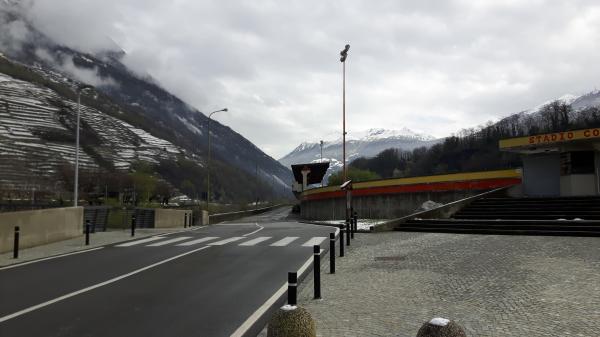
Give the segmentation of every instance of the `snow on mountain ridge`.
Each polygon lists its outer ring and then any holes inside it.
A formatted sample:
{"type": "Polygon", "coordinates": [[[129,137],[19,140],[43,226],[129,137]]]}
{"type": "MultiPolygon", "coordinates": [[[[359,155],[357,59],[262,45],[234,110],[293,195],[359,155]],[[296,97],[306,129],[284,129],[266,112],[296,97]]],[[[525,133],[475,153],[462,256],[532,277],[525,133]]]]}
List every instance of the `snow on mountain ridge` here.
{"type": "MultiPolygon", "coordinates": [[[[388,139],[391,140],[407,140],[430,141],[434,140],[435,137],[422,133],[417,133],[410,129],[404,127],[398,130],[395,130],[379,128],[375,128],[359,131],[347,131],[346,142],[356,141],[365,142],[369,142],[388,139]]],[[[323,147],[336,146],[341,144],[342,142],[341,132],[326,134],[322,139],[324,143],[323,147]]],[[[302,142],[298,147],[291,152],[299,151],[319,145],[320,140],[302,142]]]]}
{"type": "Polygon", "coordinates": [[[545,102],[536,106],[536,107],[523,111],[527,114],[533,114],[538,112],[545,106],[553,102],[557,101],[561,101],[566,104],[570,105],[582,96],[582,95],[579,96],[571,94],[565,94],[560,97],[556,99],[552,99],[545,102]]]}
{"type": "MultiPolygon", "coordinates": [[[[417,147],[433,145],[436,141],[435,137],[415,132],[407,128],[403,128],[398,130],[391,130],[380,128],[373,128],[362,131],[350,131],[346,138],[346,159],[347,163],[359,157],[371,157],[388,148],[397,148],[409,151],[417,147]]],[[[303,142],[292,151],[278,161],[284,165],[288,166],[293,164],[321,162],[321,153],[320,140],[313,142],[303,142]]],[[[322,151],[323,161],[329,162],[330,166],[324,179],[326,180],[333,172],[340,170],[343,165],[342,156],[342,138],[340,134],[336,132],[322,138],[324,142],[322,151]]]]}

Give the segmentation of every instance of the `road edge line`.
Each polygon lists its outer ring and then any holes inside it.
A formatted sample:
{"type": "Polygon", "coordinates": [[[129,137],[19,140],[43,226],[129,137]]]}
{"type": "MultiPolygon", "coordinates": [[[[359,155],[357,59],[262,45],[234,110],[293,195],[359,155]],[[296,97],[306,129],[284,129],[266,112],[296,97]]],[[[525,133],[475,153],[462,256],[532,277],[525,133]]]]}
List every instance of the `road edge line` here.
{"type": "MultiPolygon", "coordinates": [[[[229,337],[243,337],[246,332],[262,317],[265,313],[287,290],[288,285],[286,281],[268,300],[264,303],[235,330],[229,337]]],[[[313,261],[313,257],[311,255],[307,260],[300,268],[297,272],[299,277],[309,268],[313,261]]]]}
{"type": "Polygon", "coordinates": [[[101,247],[97,247],[89,249],[81,250],[73,252],[66,253],[45,257],[36,259],[19,263],[9,265],[0,267],[0,271],[8,269],[15,268],[35,263],[44,261],[63,257],[73,255],[99,250],[105,248],[105,246],[99,246],[101,247]]]}
{"type": "Polygon", "coordinates": [[[0,317],[0,323],[4,322],[9,320],[36,310],[75,296],[118,281],[166,263],[204,249],[209,248],[209,246],[205,246],[197,249],[180,254],[133,271],[113,278],[108,280],[61,296],[56,298],[30,307],[2,317],[0,317]]]}
{"type": "MultiPolygon", "coordinates": [[[[128,238],[128,239],[116,242],[108,243],[102,246],[93,248],[80,250],[43,257],[23,262],[11,264],[4,266],[0,266],[0,271],[4,270],[23,266],[35,263],[58,258],[64,257],[77,254],[89,252],[105,248],[108,246],[112,246],[131,241],[135,241],[141,238],[134,238],[135,239],[128,238]]],[[[187,229],[173,232],[154,234],[146,235],[147,237],[154,236],[159,236],[163,235],[165,236],[185,232],[193,231],[208,227],[209,226],[201,226],[190,229],[187,229]]],[[[145,235],[142,238],[146,237],[145,235]]]]}

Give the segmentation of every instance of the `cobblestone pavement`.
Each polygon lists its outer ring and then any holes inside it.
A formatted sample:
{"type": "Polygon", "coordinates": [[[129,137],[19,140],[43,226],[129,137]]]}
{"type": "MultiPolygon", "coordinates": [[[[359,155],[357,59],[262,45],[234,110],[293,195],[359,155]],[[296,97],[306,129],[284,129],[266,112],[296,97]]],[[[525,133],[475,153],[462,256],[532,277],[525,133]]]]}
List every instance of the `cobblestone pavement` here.
{"type": "MultiPolygon", "coordinates": [[[[13,259],[13,251],[0,254],[0,266],[4,266],[62,254],[74,252],[132,239],[130,235],[130,230],[110,230],[105,232],[97,232],[90,235],[90,245],[85,247],[85,237],[83,236],[71,239],[56,242],[48,244],[19,250],[19,259],[13,259]]],[[[135,238],[172,232],[181,231],[183,228],[171,229],[137,229],[135,238]]]]}
{"type": "Polygon", "coordinates": [[[542,336],[600,336],[600,238],[474,235],[388,232],[358,235],[344,258],[336,258],[337,268],[335,275],[328,274],[328,256],[323,259],[322,284],[322,300],[313,300],[312,278],[307,278],[299,295],[299,304],[307,308],[316,320],[318,336],[327,337],[375,336],[414,337],[422,323],[434,317],[442,317],[455,320],[464,327],[469,337],[542,336]]]}

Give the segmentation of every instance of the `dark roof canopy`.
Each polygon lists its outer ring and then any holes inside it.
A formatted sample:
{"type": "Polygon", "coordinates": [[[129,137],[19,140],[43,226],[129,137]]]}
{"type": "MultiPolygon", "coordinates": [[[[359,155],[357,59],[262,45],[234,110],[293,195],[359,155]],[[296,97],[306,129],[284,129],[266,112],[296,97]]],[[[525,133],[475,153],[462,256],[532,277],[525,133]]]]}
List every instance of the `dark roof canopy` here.
{"type": "Polygon", "coordinates": [[[317,163],[301,164],[291,165],[295,180],[297,183],[302,184],[302,175],[301,171],[305,168],[309,168],[310,172],[307,177],[307,185],[322,183],[321,182],[326,172],[329,167],[330,162],[323,162],[321,163],[317,163]]]}

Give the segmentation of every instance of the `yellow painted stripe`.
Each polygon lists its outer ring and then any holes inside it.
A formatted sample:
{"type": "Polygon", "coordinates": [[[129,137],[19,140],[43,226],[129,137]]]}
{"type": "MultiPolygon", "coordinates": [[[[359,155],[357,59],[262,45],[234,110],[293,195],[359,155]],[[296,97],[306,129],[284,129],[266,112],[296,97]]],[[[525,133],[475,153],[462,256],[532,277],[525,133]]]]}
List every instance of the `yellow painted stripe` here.
{"type": "Polygon", "coordinates": [[[519,137],[499,140],[499,149],[506,149],[520,147],[547,145],[554,145],[560,143],[590,139],[596,139],[600,138],[600,128],[591,128],[589,129],[575,130],[544,134],[539,134],[523,137],[519,137]]]}
{"type": "Polygon", "coordinates": [[[502,149],[531,145],[529,143],[529,137],[519,137],[517,138],[503,139],[499,141],[499,148],[502,149]]]}
{"type": "MultiPolygon", "coordinates": [[[[361,189],[375,187],[382,187],[402,185],[420,184],[444,182],[463,181],[488,179],[503,178],[521,178],[521,169],[508,169],[506,170],[486,171],[450,174],[404,178],[387,179],[363,182],[353,184],[353,189],[361,189]]],[[[303,195],[309,195],[317,193],[331,192],[340,190],[339,186],[330,186],[327,187],[311,189],[304,192],[303,195]]]]}

